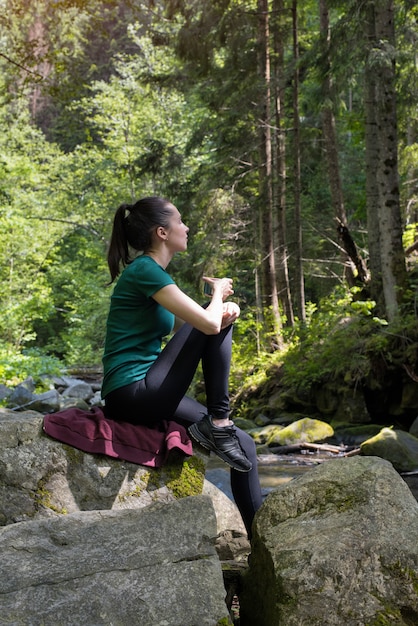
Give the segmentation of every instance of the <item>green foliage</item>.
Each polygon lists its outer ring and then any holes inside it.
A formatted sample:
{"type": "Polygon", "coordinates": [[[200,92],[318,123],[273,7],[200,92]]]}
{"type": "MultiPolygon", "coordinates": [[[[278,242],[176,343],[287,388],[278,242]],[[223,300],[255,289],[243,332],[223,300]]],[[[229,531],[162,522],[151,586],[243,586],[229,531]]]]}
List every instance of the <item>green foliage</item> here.
{"type": "Polygon", "coordinates": [[[403,236],[403,244],[405,249],[413,245],[417,238],[418,230],[418,223],[412,223],[407,225],[404,231],[403,236]]]}
{"type": "Polygon", "coordinates": [[[417,367],[418,339],[417,277],[411,274],[406,298],[399,316],[390,323],[373,315],[374,303],[366,299],[360,300],[362,293],[355,289],[351,291],[339,287],[317,305],[311,304],[307,306],[308,314],[306,324],[297,323],[294,329],[287,332],[285,349],[274,353],[258,353],[255,338],[249,341],[252,325],[246,333],[248,322],[243,318],[237,326],[242,331],[234,348],[234,363],[231,377],[235,416],[250,418],[265,409],[268,413],[271,399],[281,397],[285,405],[288,399],[292,405],[295,399],[309,404],[312,390],[331,382],[337,389],[342,387],[353,389],[371,384],[374,389],[385,388],[388,372],[407,371],[413,377],[417,367]]]}
{"type": "Polygon", "coordinates": [[[351,294],[337,287],[332,297],[323,299],[306,327],[300,327],[298,342],[288,350],[285,361],[283,384],[286,386],[290,384],[296,388],[307,389],[313,384],[340,377],[361,378],[368,373],[369,363],[362,347],[365,319],[369,316],[374,303],[357,301],[353,302],[351,294]]]}
{"type": "Polygon", "coordinates": [[[238,391],[250,378],[253,385],[257,385],[262,381],[265,371],[263,368],[268,354],[261,350],[259,346],[260,336],[263,326],[261,321],[257,320],[256,311],[249,309],[244,311],[234,325],[233,340],[233,353],[230,381],[232,392],[238,391]]]}
{"type": "Polygon", "coordinates": [[[324,299],[306,327],[301,328],[297,342],[288,350],[284,360],[282,385],[296,389],[308,389],[313,385],[339,379],[353,386],[363,383],[373,370],[376,361],[384,361],[387,366],[408,366],[414,369],[415,365],[418,336],[417,314],[412,301],[406,302],[402,314],[389,324],[386,320],[373,316],[372,312],[375,305],[373,301],[356,299],[359,294],[354,290],[344,292],[339,288],[328,298],[324,299]]]}
{"type": "Polygon", "coordinates": [[[64,364],[57,359],[37,349],[29,349],[22,353],[12,352],[8,351],[5,347],[0,345],[0,379],[3,384],[11,387],[20,383],[28,377],[32,377],[36,387],[37,392],[41,392],[45,390],[46,381],[48,376],[59,375],[62,371],[64,364]]]}

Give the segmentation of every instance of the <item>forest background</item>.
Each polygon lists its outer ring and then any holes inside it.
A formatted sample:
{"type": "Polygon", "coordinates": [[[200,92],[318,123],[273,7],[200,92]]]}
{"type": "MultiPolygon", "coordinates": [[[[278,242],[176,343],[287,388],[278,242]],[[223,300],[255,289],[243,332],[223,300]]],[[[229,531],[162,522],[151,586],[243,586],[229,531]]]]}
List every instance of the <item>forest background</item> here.
{"type": "Polygon", "coordinates": [[[416,381],[418,363],[417,229],[418,217],[418,8],[413,0],[104,0],[0,0],[0,248],[1,298],[0,321],[0,381],[12,385],[32,374],[39,385],[44,374],[78,366],[99,368],[110,292],[106,253],[115,208],[147,195],[166,196],[177,206],[190,229],[189,250],[172,261],[171,272],[184,291],[203,302],[202,275],[231,276],[242,313],[235,330],[232,391],[235,395],[274,376],[298,390],[341,376],[355,385],[380,368],[401,367],[416,381]]]}

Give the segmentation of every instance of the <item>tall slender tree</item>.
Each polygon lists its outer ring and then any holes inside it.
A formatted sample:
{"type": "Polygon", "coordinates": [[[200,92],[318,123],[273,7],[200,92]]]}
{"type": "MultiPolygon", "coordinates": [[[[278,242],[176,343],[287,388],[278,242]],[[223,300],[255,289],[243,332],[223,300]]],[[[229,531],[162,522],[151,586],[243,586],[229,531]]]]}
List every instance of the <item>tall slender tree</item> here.
{"type": "Polygon", "coordinates": [[[294,218],[296,238],[296,254],[295,263],[296,287],[294,291],[298,316],[303,323],[306,319],[304,278],[303,263],[303,241],[301,207],[301,159],[300,136],[299,86],[299,37],[298,14],[298,4],[297,0],[292,0],[292,23],[293,45],[293,63],[294,63],[292,96],[293,98],[293,164],[294,212],[294,218]]]}
{"type": "Polygon", "coordinates": [[[275,117],[273,148],[273,174],[272,178],[273,188],[275,249],[277,260],[277,276],[279,292],[279,299],[282,304],[285,315],[286,325],[294,326],[294,317],[289,278],[288,263],[288,250],[286,228],[286,177],[287,173],[286,160],[286,118],[285,105],[286,97],[285,47],[287,28],[287,23],[284,4],[284,0],[273,0],[272,7],[272,28],[273,68],[274,88],[273,92],[275,117]]]}
{"type": "Polygon", "coordinates": [[[395,84],[396,80],[395,59],[395,21],[393,0],[373,0],[360,6],[366,27],[366,54],[365,65],[366,161],[368,234],[372,280],[372,291],[378,301],[380,290],[384,297],[383,308],[390,321],[396,316],[402,297],[406,279],[405,257],[402,242],[402,224],[400,206],[398,163],[398,140],[395,84]]]}
{"type": "MultiPolygon", "coordinates": [[[[321,109],[322,127],[327,163],[328,177],[331,199],[340,232],[345,233],[347,229],[347,220],[342,187],[339,162],[339,156],[334,109],[334,99],[330,51],[330,27],[327,0],[319,0],[320,26],[320,36],[323,67],[322,90],[322,105],[321,109]]],[[[346,278],[351,286],[355,284],[350,257],[343,246],[341,249],[346,278]]]]}
{"type": "Polygon", "coordinates": [[[258,0],[259,34],[259,74],[263,92],[261,103],[260,129],[259,198],[259,217],[262,281],[262,292],[264,296],[264,304],[271,307],[274,334],[277,342],[281,343],[281,330],[282,322],[279,308],[274,231],[275,219],[273,208],[273,189],[272,178],[273,172],[272,149],[272,122],[273,118],[272,109],[271,64],[270,35],[270,21],[269,0],[258,0]]]}

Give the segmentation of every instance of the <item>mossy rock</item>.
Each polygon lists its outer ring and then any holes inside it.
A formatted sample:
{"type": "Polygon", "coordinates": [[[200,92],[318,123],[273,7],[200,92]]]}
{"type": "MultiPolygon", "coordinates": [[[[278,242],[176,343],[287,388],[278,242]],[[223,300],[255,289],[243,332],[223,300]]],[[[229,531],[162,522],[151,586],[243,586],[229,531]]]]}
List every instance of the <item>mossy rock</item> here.
{"type": "Polygon", "coordinates": [[[385,427],[378,434],[362,443],[360,447],[362,454],[368,456],[378,456],[392,463],[392,464],[397,471],[412,471],[418,469],[418,439],[407,432],[385,427]]]}
{"type": "Polygon", "coordinates": [[[284,428],[282,426],[276,425],[271,424],[264,427],[257,428],[253,428],[248,432],[254,440],[257,445],[262,445],[267,443],[270,439],[272,437],[281,430],[284,428]]]}
{"type": "Polygon", "coordinates": [[[179,458],[170,465],[163,468],[162,472],[165,478],[165,483],[176,499],[178,499],[192,495],[200,495],[203,489],[205,474],[205,461],[200,457],[195,455],[189,458],[179,458]]]}
{"type": "Polygon", "coordinates": [[[284,445],[289,445],[297,443],[310,443],[322,441],[333,436],[334,432],[333,428],[327,423],[320,420],[308,418],[303,418],[283,428],[276,426],[272,427],[267,443],[269,447],[284,445]]]}

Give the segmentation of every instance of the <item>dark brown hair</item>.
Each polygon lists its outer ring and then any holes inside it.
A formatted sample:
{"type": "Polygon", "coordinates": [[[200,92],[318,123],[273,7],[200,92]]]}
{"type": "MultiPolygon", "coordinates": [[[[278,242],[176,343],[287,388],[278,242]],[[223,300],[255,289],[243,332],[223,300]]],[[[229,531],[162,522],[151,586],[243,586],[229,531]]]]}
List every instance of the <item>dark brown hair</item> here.
{"type": "Polygon", "coordinates": [[[112,283],[119,274],[122,268],[129,264],[133,260],[130,255],[130,248],[137,252],[146,253],[152,246],[152,234],[155,228],[162,226],[168,229],[174,206],[167,199],[159,197],[146,197],[131,205],[123,204],[117,209],[114,218],[113,227],[107,257],[112,283]]]}

